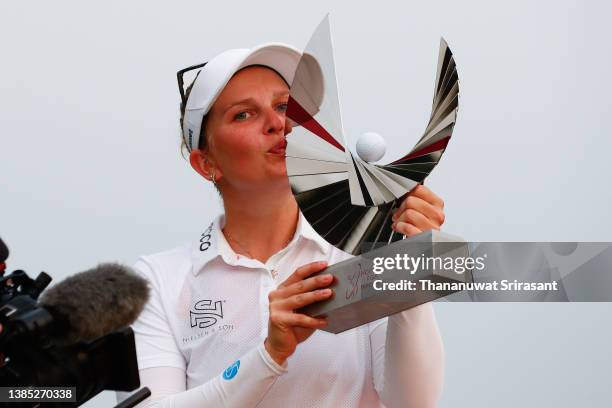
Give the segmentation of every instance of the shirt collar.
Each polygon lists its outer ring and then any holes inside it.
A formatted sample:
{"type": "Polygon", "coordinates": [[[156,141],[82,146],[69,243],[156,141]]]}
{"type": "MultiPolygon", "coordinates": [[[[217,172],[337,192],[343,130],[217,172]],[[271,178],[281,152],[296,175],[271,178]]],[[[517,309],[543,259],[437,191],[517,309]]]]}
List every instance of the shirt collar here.
{"type": "MultiPolygon", "coordinates": [[[[197,276],[204,268],[208,263],[217,258],[221,258],[227,265],[239,265],[255,267],[262,264],[259,261],[240,256],[238,256],[228,243],[222,231],[222,229],[225,224],[225,218],[224,214],[220,214],[214,219],[201,235],[198,241],[195,242],[192,247],[192,273],[197,276]]],[[[296,245],[299,240],[306,240],[315,243],[317,248],[323,254],[327,253],[330,244],[316,232],[300,211],[296,231],[292,239],[286,248],[296,245]]]]}
{"type": "Polygon", "coordinates": [[[330,245],[325,239],[318,234],[300,211],[299,214],[298,224],[296,230],[296,236],[301,237],[307,240],[314,242],[322,253],[327,253],[330,245]]]}

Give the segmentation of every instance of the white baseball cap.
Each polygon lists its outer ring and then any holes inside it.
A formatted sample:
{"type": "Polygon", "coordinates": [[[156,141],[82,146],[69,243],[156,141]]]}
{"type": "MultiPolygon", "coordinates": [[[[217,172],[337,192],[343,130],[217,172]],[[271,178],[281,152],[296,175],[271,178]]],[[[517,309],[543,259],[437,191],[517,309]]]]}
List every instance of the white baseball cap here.
{"type": "Polygon", "coordinates": [[[188,98],[185,102],[185,108],[182,133],[187,147],[190,152],[199,145],[202,121],[232,76],[241,69],[253,65],[260,65],[269,67],[276,71],[292,88],[292,96],[295,88],[302,95],[307,94],[310,102],[308,107],[303,107],[313,115],[321,105],[324,91],[323,76],[320,66],[314,57],[307,55],[309,58],[302,59],[302,53],[292,46],[280,43],[266,43],[250,49],[230,49],[219,54],[205,64],[195,79],[188,98]],[[300,67],[300,79],[299,83],[292,84],[299,63],[300,67]]]}

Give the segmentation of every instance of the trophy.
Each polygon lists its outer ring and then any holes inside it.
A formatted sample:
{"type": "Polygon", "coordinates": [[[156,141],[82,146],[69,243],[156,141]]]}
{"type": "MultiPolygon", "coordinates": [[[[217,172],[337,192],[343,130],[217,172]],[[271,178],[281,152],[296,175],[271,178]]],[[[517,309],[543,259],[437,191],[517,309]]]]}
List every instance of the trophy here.
{"type": "Polygon", "coordinates": [[[457,115],[459,92],[458,74],[452,52],[445,41],[441,39],[431,116],[422,136],[408,153],[387,165],[375,164],[385,153],[385,141],[376,133],[363,133],[356,142],[356,155],[348,149],[342,125],[329,21],[327,16],[319,25],[308,43],[298,64],[290,89],[287,116],[295,125],[287,138],[286,163],[290,184],[302,213],[315,230],[332,245],[357,257],[328,267],[324,272],[334,274],[334,298],[308,306],[301,311],[312,316],[327,316],[329,324],[324,330],[337,333],[448,294],[434,291],[373,291],[374,281],[397,282],[409,278],[416,281],[425,279],[466,281],[471,274],[450,274],[435,267],[414,271],[408,276],[402,270],[388,271],[377,276],[372,271],[374,259],[402,255],[418,257],[467,256],[467,245],[461,239],[438,231],[429,231],[407,239],[391,229],[393,213],[407,193],[424,180],[438,163],[451,138],[457,115]]]}

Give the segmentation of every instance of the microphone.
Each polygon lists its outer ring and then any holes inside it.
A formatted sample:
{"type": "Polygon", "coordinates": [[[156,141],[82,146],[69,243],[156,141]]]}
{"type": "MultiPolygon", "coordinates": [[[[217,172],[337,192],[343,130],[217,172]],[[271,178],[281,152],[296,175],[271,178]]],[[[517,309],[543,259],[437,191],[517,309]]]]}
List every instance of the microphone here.
{"type": "Polygon", "coordinates": [[[50,313],[54,321],[50,335],[56,344],[67,345],[73,344],[83,341],[91,341],[132,324],[142,311],[149,297],[149,289],[147,281],[138,275],[128,267],[115,263],[105,263],[86,271],[71,276],[47,290],[41,296],[39,304],[50,313]]]}

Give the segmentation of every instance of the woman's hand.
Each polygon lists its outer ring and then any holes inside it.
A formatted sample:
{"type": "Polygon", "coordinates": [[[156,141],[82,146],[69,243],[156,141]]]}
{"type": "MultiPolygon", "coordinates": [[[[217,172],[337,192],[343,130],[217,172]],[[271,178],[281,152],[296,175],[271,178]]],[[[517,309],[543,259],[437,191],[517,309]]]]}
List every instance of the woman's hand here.
{"type": "Polygon", "coordinates": [[[294,312],[295,310],[321,300],[327,299],[333,294],[331,289],[321,289],[332,283],[334,277],[328,273],[314,277],[309,276],[327,267],[327,262],[313,262],[299,268],[273,291],[269,293],[269,312],[268,335],[264,343],[266,349],[270,355],[277,363],[282,365],[289,356],[293,354],[298,344],[307,339],[316,329],[324,327],[327,323],[326,319],[310,317],[306,315],[294,312]]]}
{"type": "Polygon", "coordinates": [[[445,216],[443,211],[444,203],[442,199],[431,191],[428,187],[420,184],[413,189],[403,201],[392,217],[393,222],[392,229],[407,236],[412,236],[431,229],[439,229],[444,222],[445,216]]]}

